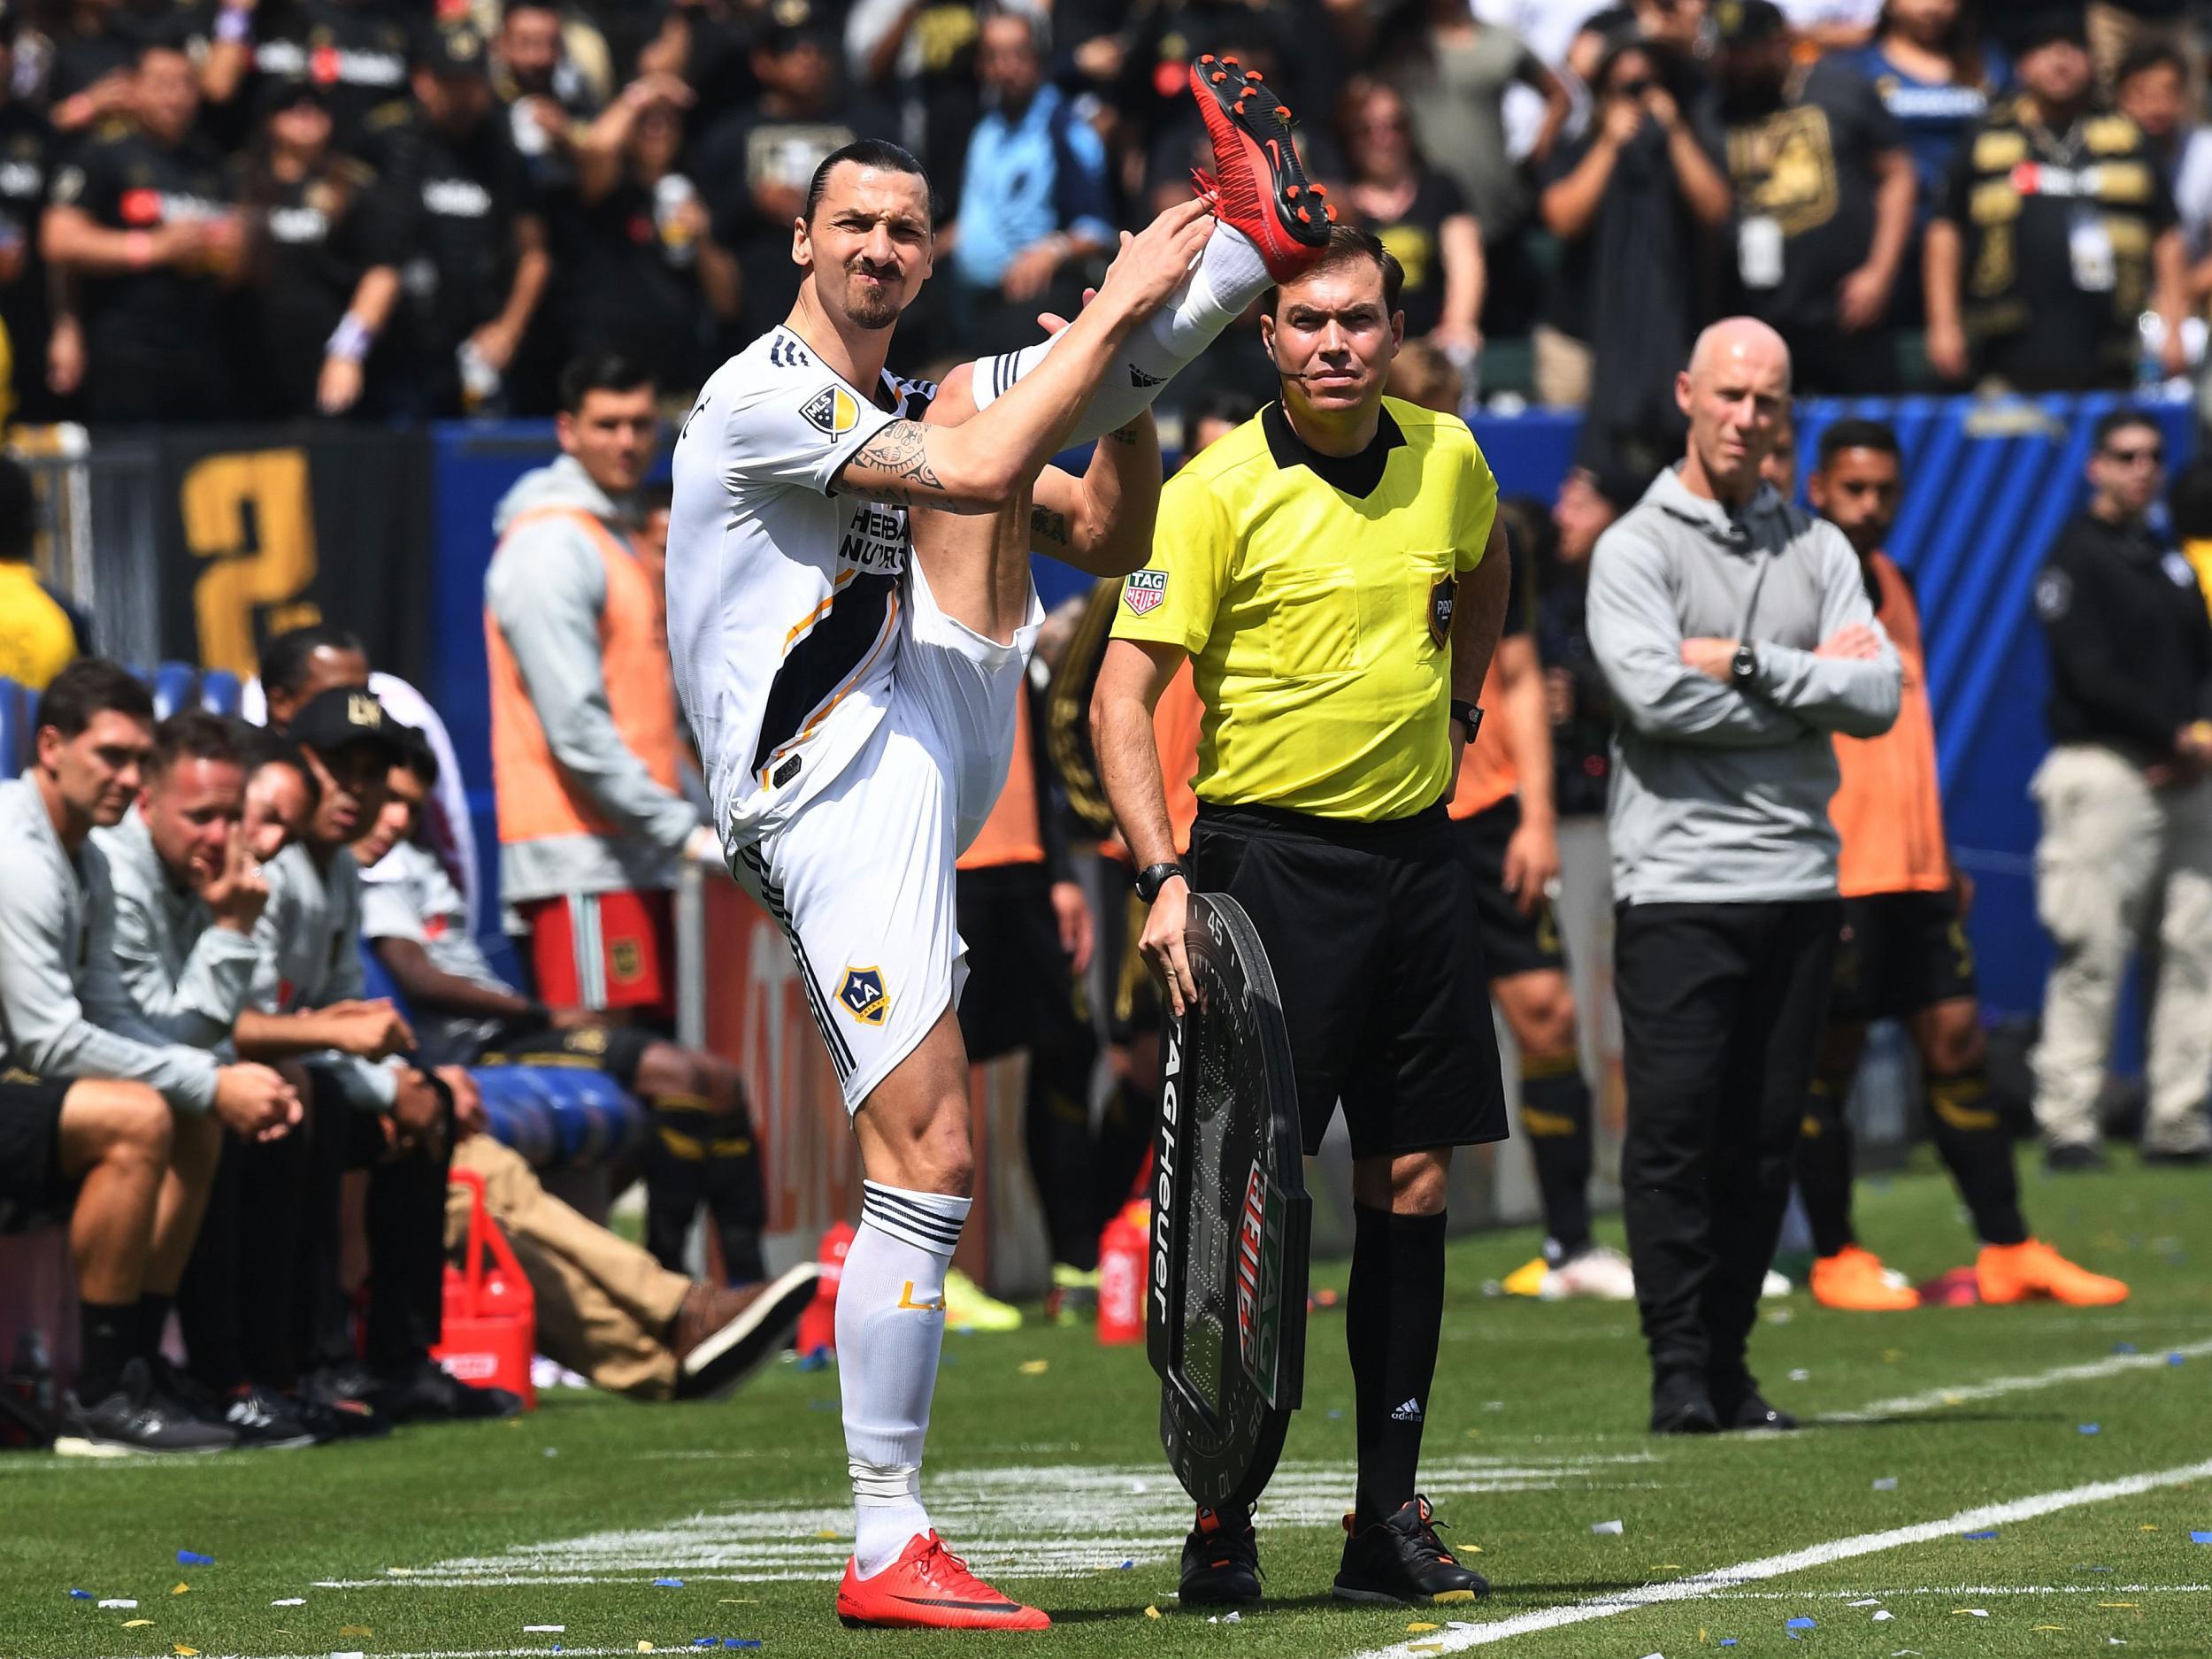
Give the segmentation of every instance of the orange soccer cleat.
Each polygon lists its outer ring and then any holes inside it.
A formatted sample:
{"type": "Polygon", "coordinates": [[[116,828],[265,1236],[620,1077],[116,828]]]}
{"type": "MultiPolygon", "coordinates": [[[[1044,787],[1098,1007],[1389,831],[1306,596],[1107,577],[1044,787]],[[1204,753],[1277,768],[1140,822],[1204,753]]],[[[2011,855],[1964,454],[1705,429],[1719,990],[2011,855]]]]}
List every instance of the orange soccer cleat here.
{"type": "Polygon", "coordinates": [[[1878,1257],[1856,1244],[1849,1244],[1832,1256],[1816,1258],[1811,1270],[1810,1287],[1816,1302],[1823,1307],[1845,1311],[1898,1311],[1914,1310],[1922,1304],[1917,1291],[1891,1283],[1878,1257]]]}
{"type": "Polygon", "coordinates": [[[1205,54],[1190,65],[1189,83],[1211,140],[1215,164],[1208,194],[1219,222],[1237,228],[1259,249],[1271,278],[1286,281],[1310,267],[1326,248],[1335,215],[1324,187],[1310,183],[1295,148],[1289,112],[1256,72],[1240,71],[1236,59],[1205,54]]]}
{"type": "Polygon", "coordinates": [[[1984,1245],[1978,1255],[1975,1270],[1980,1300],[1985,1304],[2002,1305],[2040,1297],[2073,1306],[2108,1306],[2126,1301],[2130,1288],[2121,1280],[2088,1271],[2060,1256],[2051,1246],[2033,1239],[2011,1246],[1984,1245]]]}
{"type": "Polygon", "coordinates": [[[914,1538],[896,1563],[870,1578],[859,1578],[855,1563],[849,1560],[837,1594],[835,1609],[841,1623],[851,1628],[881,1628],[1037,1631],[1050,1628],[1050,1618],[1043,1611],[1015,1602],[972,1575],[962,1559],[949,1553],[933,1529],[914,1538]]]}

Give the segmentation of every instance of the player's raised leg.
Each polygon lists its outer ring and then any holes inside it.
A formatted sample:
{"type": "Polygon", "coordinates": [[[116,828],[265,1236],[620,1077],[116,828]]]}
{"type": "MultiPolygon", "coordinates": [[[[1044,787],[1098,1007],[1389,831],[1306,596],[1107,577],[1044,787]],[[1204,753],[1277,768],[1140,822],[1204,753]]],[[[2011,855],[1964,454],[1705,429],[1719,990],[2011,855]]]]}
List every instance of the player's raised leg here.
{"type": "MultiPolygon", "coordinates": [[[[1306,271],[1325,250],[1334,213],[1323,186],[1310,183],[1297,151],[1290,111],[1255,72],[1242,70],[1236,59],[1206,54],[1189,66],[1189,84],[1212,142],[1215,168],[1196,180],[1214,204],[1217,226],[1185,283],[1164,307],[1123,342],[1123,367],[1108,375],[1079,417],[1068,441],[1080,442],[1123,427],[1154,403],[1162,386],[1195,358],[1268,288],[1306,271]]],[[[1056,342],[1048,341],[975,364],[974,398],[982,409],[1041,364],[1056,342]]]]}

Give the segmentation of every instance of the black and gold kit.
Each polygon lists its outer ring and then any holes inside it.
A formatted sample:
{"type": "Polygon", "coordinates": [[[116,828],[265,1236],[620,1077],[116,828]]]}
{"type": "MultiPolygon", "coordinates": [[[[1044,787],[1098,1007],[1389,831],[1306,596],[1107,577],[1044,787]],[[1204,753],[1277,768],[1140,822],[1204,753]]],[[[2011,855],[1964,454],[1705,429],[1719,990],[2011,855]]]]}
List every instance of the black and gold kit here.
{"type": "Polygon", "coordinates": [[[2117,112],[2089,111],[2062,131],[2044,126],[2024,99],[1999,104],[1960,149],[1936,215],[1956,225],[1962,241],[1961,313],[1978,373],[1993,373],[2028,390],[2088,389],[2131,385],[2139,346],[2137,325],[2151,293],[2153,244],[2177,219],[2166,178],[2135,123],[2117,112]]]}

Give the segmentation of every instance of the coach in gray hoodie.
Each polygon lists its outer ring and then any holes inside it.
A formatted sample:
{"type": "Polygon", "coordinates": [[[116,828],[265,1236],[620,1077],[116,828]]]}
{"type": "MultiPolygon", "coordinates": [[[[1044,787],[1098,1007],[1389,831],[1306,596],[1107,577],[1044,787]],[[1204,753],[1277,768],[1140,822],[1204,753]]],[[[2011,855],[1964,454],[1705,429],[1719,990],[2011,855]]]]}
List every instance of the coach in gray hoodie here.
{"type": "Polygon", "coordinates": [[[1788,349],[1767,326],[1740,317],[1706,330],[1676,388],[1691,428],[1686,457],[1597,542],[1586,602],[1590,640],[1620,714],[1609,823],[1617,904],[1616,963],[1629,1111],[1621,1177],[1640,1308],[1654,1371],[1652,1429],[1663,1433],[1795,1426],[1760,1396],[1744,1353],[1787,1198],[1790,1161],[1824,1025],[1841,912],[1836,892],[1837,838],[1826,809],[1839,780],[1830,733],[1870,737],[1888,729],[1900,705],[1900,662],[1872,614],[1852,549],[1834,526],[1785,502],[1758,474],[1788,410],[1788,349]]]}

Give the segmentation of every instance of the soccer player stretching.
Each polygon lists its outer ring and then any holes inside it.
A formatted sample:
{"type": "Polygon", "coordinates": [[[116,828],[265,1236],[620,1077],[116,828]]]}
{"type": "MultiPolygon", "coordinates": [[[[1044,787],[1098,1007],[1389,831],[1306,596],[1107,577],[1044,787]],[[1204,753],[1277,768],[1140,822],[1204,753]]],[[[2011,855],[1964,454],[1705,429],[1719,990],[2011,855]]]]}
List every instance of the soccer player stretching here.
{"type": "Polygon", "coordinates": [[[928,189],[918,162],[892,145],[864,142],[833,153],[815,173],[792,246],[805,275],[791,318],[723,365],[704,388],[677,442],[667,575],[670,636],[679,695],[705,761],[717,823],[738,877],[783,926],[852,1117],[865,1178],[862,1222],[845,1266],[837,1315],[844,1418],[858,1533],[836,1605],[852,1625],[1037,1629],[1050,1622],[975,1578],[939,1541],[919,1498],[919,1471],[943,1326],[941,1284],[971,1203],[967,1066],[954,1014],[964,949],[954,926],[954,860],[987,817],[1010,763],[1021,679],[1041,613],[1028,576],[1029,540],[1101,574],[1143,563],[1158,470],[1142,415],[1163,384],[1272,282],[1302,270],[1325,244],[1329,215],[1299,166],[1284,109],[1256,78],[1206,58],[1190,77],[1214,140],[1217,177],[1125,245],[1094,301],[1073,324],[1033,348],[956,370],[940,390],[884,372],[891,329],[929,273],[928,189]],[[1044,466],[1063,444],[1110,434],[1081,480],[1044,466]]]}

